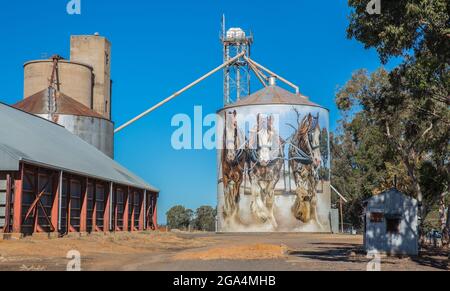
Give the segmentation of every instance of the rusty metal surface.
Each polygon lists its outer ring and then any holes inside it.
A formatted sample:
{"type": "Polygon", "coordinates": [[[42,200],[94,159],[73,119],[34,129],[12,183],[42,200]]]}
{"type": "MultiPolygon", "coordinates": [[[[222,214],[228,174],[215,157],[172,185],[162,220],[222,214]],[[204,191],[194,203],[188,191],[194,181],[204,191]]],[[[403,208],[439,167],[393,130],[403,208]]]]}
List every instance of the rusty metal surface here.
{"type": "MultiPolygon", "coordinates": [[[[55,114],[59,114],[94,117],[104,119],[104,117],[79,102],[68,96],[63,93],[59,93],[56,99],[56,109],[55,114]]],[[[46,114],[50,113],[48,104],[49,104],[49,89],[45,89],[29,97],[14,105],[13,107],[29,113],[36,114],[46,114]]]]}
{"type": "Polygon", "coordinates": [[[300,105],[317,107],[321,107],[321,106],[312,102],[305,96],[301,95],[297,95],[277,86],[269,86],[258,91],[253,94],[225,107],[225,108],[230,108],[243,106],[258,105],[270,105],[274,104],[291,105],[300,105]]]}

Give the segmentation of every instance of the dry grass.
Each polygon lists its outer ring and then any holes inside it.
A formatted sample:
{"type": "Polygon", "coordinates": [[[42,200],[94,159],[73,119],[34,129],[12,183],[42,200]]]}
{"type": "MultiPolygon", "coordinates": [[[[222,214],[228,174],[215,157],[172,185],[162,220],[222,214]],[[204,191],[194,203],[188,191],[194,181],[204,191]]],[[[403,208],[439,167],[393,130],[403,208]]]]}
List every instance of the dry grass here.
{"type": "Polygon", "coordinates": [[[70,237],[55,239],[41,239],[34,237],[20,240],[0,241],[0,256],[1,260],[11,259],[13,257],[54,257],[65,258],[68,251],[75,250],[79,251],[83,256],[87,256],[99,254],[134,254],[154,252],[159,252],[169,250],[185,249],[187,247],[197,248],[206,246],[209,242],[208,239],[189,239],[180,237],[170,233],[149,232],[147,233],[116,233],[109,235],[94,235],[76,238],[70,237]]]}
{"type": "Polygon", "coordinates": [[[256,260],[279,259],[286,258],[287,247],[285,246],[266,244],[255,244],[253,245],[227,246],[214,248],[202,251],[194,252],[188,252],[179,254],[173,257],[176,260],[256,260]]]}

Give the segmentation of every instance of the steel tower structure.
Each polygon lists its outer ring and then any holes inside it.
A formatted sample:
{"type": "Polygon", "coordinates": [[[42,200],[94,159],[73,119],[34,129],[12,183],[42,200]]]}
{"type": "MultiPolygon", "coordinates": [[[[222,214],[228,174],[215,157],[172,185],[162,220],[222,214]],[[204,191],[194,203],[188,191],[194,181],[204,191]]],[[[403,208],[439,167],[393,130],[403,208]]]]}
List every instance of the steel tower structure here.
{"type": "Polygon", "coordinates": [[[239,101],[243,97],[250,95],[250,87],[251,69],[250,65],[247,61],[251,54],[251,47],[253,43],[253,36],[251,33],[248,37],[242,28],[231,28],[226,31],[226,23],[225,16],[223,16],[222,23],[221,41],[223,45],[223,61],[225,63],[242,53],[245,52],[244,57],[239,58],[239,60],[228,65],[224,69],[224,104],[227,105],[239,101]]]}

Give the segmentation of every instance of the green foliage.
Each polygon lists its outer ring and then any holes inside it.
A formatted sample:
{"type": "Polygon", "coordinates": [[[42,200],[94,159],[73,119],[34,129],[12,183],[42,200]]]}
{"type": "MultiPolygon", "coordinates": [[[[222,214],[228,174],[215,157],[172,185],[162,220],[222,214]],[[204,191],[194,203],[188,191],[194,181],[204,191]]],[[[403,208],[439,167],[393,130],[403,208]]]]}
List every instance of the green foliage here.
{"type": "Polygon", "coordinates": [[[450,53],[449,47],[450,37],[450,22],[449,17],[450,5],[450,1],[446,0],[409,0],[381,1],[381,15],[370,15],[366,12],[366,8],[369,1],[365,0],[349,0],[348,3],[352,10],[350,17],[350,24],[347,30],[348,37],[357,39],[361,42],[368,48],[375,48],[378,52],[382,61],[385,63],[392,56],[401,56],[422,51],[426,48],[432,52],[432,54],[441,56],[441,61],[449,59],[450,53]]]}
{"type": "Polygon", "coordinates": [[[217,212],[216,209],[215,209],[210,206],[202,206],[196,210],[196,214],[195,215],[196,217],[194,221],[194,226],[196,230],[205,231],[211,231],[209,232],[215,231],[216,219],[217,212]]]}
{"type": "Polygon", "coordinates": [[[179,205],[173,207],[166,213],[167,217],[167,223],[169,228],[171,229],[186,230],[215,231],[216,217],[217,213],[216,209],[209,206],[203,206],[198,208],[195,213],[190,209],[185,208],[184,206],[179,205]]]}
{"type": "Polygon", "coordinates": [[[398,187],[404,192],[418,199],[421,206],[421,214],[425,221],[428,213],[435,211],[440,195],[448,190],[450,178],[449,171],[450,110],[450,64],[450,0],[410,0],[382,1],[381,15],[369,15],[366,11],[368,0],[349,0],[349,5],[352,9],[349,26],[347,32],[349,38],[354,38],[362,42],[366,48],[375,48],[378,52],[381,60],[384,64],[392,57],[402,57],[403,61],[399,66],[390,72],[380,69],[370,74],[364,70],[356,71],[346,85],[340,88],[336,96],[336,102],[343,115],[340,133],[332,139],[332,154],[334,158],[332,170],[333,182],[338,189],[353,199],[346,207],[346,220],[360,225],[361,202],[374,194],[393,186],[394,177],[397,177],[398,187]]]}
{"type": "Polygon", "coordinates": [[[166,213],[168,226],[171,229],[184,229],[184,230],[188,229],[193,217],[193,211],[189,209],[187,209],[183,206],[178,205],[173,207],[166,213]]]}
{"type": "Polygon", "coordinates": [[[323,128],[320,135],[320,150],[323,162],[323,166],[327,168],[328,167],[329,153],[329,137],[328,130],[325,128],[323,128]]]}

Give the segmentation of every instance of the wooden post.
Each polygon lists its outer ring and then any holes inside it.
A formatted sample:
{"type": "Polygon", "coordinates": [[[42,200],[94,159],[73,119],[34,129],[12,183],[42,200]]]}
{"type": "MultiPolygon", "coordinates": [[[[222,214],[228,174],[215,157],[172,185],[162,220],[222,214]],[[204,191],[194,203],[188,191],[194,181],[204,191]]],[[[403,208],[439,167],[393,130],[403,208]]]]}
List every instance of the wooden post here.
{"type": "Polygon", "coordinates": [[[22,206],[23,190],[24,168],[24,164],[21,163],[20,166],[18,177],[15,179],[14,184],[14,200],[13,211],[14,209],[13,216],[13,233],[17,233],[17,234],[22,232],[22,206]]]}

